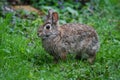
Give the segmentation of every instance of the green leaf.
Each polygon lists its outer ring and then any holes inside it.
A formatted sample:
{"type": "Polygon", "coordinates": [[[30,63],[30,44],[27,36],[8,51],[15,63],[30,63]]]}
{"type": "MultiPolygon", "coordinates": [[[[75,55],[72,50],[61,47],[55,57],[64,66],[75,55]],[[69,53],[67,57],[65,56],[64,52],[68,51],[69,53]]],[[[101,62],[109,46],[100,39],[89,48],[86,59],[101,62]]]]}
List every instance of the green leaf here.
{"type": "Polygon", "coordinates": [[[74,15],[78,16],[78,12],[70,7],[65,8],[73,15],[74,15]]]}

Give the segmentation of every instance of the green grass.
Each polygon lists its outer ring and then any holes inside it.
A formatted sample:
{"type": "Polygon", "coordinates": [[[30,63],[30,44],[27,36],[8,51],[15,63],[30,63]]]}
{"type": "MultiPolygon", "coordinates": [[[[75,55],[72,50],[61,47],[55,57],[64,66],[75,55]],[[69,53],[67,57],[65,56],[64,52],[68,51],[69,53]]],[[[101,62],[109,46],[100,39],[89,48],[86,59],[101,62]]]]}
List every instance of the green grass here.
{"type": "Polygon", "coordinates": [[[12,14],[7,14],[4,18],[0,16],[0,80],[119,80],[120,78],[120,29],[119,22],[120,16],[117,15],[117,12],[113,11],[109,11],[108,9],[104,9],[102,14],[101,15],[99,10],[99,12],[95,12],[92,16],[88,13],[84,14],[80,14],[77,16],[71,16],[72,15],[64,16],[67,15],[60,12],[59,11],[62,20],[61,23],[64,23],[64,21],[69,22],[80,22],[94,27],[98,33],[100,41],[100,49],[98,53],[97,52],[97,57],[95,63],[92,65],[88,64],[86,61],[82,61],[76,60],[71,56],[68,57],[66,61],[61,61],[57,64],[53,63],[53,58],[47,53],[44,50],[41,45],[41,41],[37,36],[37,30],[39,25],[43,23],[41,19],[39,18],[38,18],[34,20],[21,19],[17,17],[12,17],[12,14]],[[72,19],[68,16],[70,16],[74,19],[72,19]]]}

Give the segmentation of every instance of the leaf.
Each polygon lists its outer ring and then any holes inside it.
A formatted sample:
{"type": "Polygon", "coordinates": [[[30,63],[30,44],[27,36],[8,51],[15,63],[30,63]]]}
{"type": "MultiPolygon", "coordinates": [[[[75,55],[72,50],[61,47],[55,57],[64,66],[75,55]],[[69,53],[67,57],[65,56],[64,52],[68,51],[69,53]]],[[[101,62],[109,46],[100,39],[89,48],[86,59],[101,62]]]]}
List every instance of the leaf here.
{"type": "Polygon", "coordinates": [[[11,51],[7,49],[3,49],[4,52],[7,53],[11,53],[11,51]]]}
{"type": "Polygon", "coordinates": [[[69,7],[65,8],[72,14],[78,16],[78,12],[75,10],[69,7]]]}
{"type": "Polygon", "coordinates": [[[52,7],[46,6],[42,6],[42,8],[47,10],[52,9],[52,7]]]}

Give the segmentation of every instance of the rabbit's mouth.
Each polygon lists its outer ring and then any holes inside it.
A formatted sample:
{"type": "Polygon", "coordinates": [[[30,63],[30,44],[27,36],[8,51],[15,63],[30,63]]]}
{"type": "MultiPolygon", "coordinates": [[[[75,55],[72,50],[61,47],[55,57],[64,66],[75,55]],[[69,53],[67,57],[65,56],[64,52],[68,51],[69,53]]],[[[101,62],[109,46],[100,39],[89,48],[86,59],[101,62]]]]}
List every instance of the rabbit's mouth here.
{"type": "Polygon", "coordinates": [[[46,35],[41,38],[44,40],[46,39],[49,38],[50,35],[46,35]]]}
{"type": "Polygon", "coordinates": [[[44,37],[48,37],[47,38],[51,35],[47,35],[44,37]]]}
{"type": "Polygon", "coordinates": [[[54,34],[52,35],[44,35],[42,38],[42,40],[52,39],[56,37],[56,35],[54,34]]]}

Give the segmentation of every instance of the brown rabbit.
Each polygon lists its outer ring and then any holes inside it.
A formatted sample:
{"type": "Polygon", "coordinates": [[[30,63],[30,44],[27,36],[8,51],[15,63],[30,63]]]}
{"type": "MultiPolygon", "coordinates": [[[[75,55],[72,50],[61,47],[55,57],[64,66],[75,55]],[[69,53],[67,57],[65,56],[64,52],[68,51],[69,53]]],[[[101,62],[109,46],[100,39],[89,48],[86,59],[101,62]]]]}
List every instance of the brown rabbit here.
{"type": "Polygon", "coordinates": [[[79,59],[87,59],[90,63],[94,63],[93,62],[96,56],[96,52],[98,51],[99,47],[99,45],[98,36],[96,32],[93,28],[86,25],[81,24],[77,23],[73,23],[65,24],[60,26],[58,22],[58,13],[53,11],[51,8],[48,12],[47,19],[43,25],[39,28],[38,32],[38,36],[41,37],[42,41],[42,44],[45,49],[49,54],[53,56],[55,61],[59,61],[57,60],[62,59],[62,60],[66,59],[66,57],[67,53],[71,53],[76,54],[76,58],[79,59]]]}

